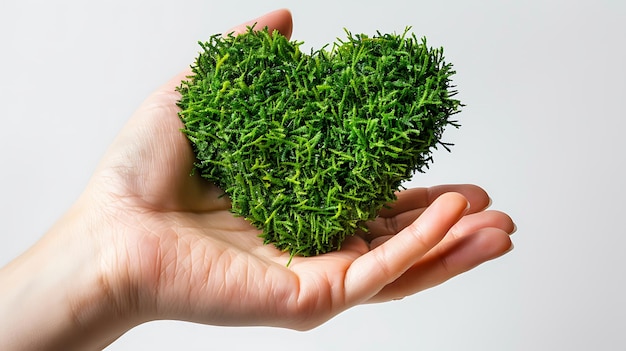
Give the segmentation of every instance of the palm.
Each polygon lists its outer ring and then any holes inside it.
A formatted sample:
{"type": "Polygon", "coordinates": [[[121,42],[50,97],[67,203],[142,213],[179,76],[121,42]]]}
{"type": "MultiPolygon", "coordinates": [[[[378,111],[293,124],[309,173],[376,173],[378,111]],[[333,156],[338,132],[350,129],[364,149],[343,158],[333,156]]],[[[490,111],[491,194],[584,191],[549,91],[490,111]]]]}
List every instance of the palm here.
{"type": "MultiPolygon", "coordinates": [[[[279,319],[276,314],[293,315],[293,311],[281,311],[278,305],[289,299],[295,303],[284,308],[303,311],[335,305],[332,300],[341,297],[341,291],[337,291],[350,263],[367,249],[367,245],[349,245],[340,252],[310,259],[295,258],[288,269],[289,255],[263,243],[258,236],[259,232],[243,219],[232,215],[229,202],[216,187],[197,176],[190,176],[193,166],[193,155],[188,142],[180,130],[181,126],[175,105],[178,95],[173,91],[179,77],[167,85],[163,92],[148,100],[140,109],[113,146],[94,180],[106,185],[107,198],[116,198],[103,213],[112,213],[117,223],[126,223],[127,230],[117,240],[123,241],[125,250],[119,253],[120,261],[135,266],[126,269],[135,272],[131,286],[156,288],[148,293],[160,296],[153,307],[161,314],[176,318],[178,313],[198,313],[192,318],[207,323],[224,321],[223,313],[231,316],[232,322],[263,323],[279,319]],[[264,310],[251,317],[249,308],[244,308],[245,304],[264,306],[264,310]],[[309,295],[315,286],[317,296],[309,295]],[[188,295],[189,299],[181,300],[180,295],[188,295]]],[[[334,313],[327,309],[326,314],[334,313]]]]}

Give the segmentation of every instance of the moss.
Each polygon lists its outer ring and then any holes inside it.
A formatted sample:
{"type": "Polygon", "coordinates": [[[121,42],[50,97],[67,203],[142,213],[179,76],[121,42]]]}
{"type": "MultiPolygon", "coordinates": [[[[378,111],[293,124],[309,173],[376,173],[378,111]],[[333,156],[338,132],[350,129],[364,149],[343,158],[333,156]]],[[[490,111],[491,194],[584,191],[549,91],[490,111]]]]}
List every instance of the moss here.
{"type": "Polygon", "coordinates": [[[353,35],[346,31],[347,38],[306,55],[300,51],[301,42],[290,41],[277,32],[249,29],[244,35],[214,36],[199,45],[203,48],[192,67],[193,74],[180,86],[180,117],[197,158],[195,166],[202,176],[222,188],[232,201],[232,211],[262,230],[263,240],[295,255],[311,256],[339,249],[345,238],[364,228],[364,223],[375,218],[380,208],[395,200],[395,191],[417,171],[423,171],[432,160],[431,151],[439,145],[448,146],[440,141],[445,126],[458,124],[450,118],[461,107],[450,79],[454,72],[451,65],[444,62],[442,49],[429,48],[425,39],[418,39],[407,30],[402,34],[353,35]]]}

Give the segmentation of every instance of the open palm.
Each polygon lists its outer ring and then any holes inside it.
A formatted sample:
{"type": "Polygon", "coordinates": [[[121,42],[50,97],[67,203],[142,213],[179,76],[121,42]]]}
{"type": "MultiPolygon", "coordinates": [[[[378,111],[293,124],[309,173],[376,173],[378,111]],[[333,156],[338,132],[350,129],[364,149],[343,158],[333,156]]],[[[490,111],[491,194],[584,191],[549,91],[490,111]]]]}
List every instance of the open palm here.
{"type": "MultiPolygon", "coordinates": [[[[176,102],[180,97],[174,90],[187,73],[182,73],[156,92],[141,106],[109,150],[91,182],[86,195],[92,202],[88,210],[98,212],[105,226],[111,226],[106,238],[97,239],[113,242],[115,249],[103,256],[102,265],[110,295],[121,311],[130,311],[138,321],[167,318],[223,325],[268,325],[302,329],[313,328],[346,309],[361,303],[386,301],[403,297],[433,286],[506,252],[511,245],[508,235],[515,229],[511,219],[503,212],[483,210],[489,205],[489,197],[482,189],[471,185],[452,185],[402,191],[391,208],[381,212],[377,220],[369,224],[370,231],[350,237],[338,251],[310,258],[294,257],[288,267],[289,255],[263,243],[258,230],[230,212],[230,202],[219,189],[196,175],[192,175],[194,156],[188,141],[182,133],[176,102]]],[[[277,29],[289,36],[291,30],[291,19],[287,11],[279,11],[258,19],[258,25],[277,29]]]]}

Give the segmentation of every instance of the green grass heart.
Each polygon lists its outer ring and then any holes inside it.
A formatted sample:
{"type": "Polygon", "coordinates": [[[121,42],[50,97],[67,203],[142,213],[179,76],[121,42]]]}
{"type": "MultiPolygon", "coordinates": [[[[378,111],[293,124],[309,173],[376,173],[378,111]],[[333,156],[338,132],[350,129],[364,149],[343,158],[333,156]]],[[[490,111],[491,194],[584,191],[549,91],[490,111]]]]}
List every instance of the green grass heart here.
{"type": "Polygon", "coordinates": [[[250,29],[242,35],[216,36],[201,44],[202,50],[192,68],[193,73],[178,89],[182,96],[179,102],[183,131],[192,143],[197,159],[195,166],[202,176],[220,187],[231,199],[233,213],[243,217],[261,230],[264,241],[294,255],[310,256],[337,250],[346,237],[365,227],[366,221],[374,219],[381,208],[395,200],[395,191],[417,171],[422,171],[432,159],[431,152],[438,145],[448,146],[439,140],[446,125],[458,125],[450,118],[461,106],[451,85],[452,65],[443,62],[443,49],[428,48],[425,39],[419,40],[407,30],[402,34],[353,35],[347,32],[347,40],[338,40],[330,49],[324,48],[304,55],[300,50],[301,42],[290,41],[277,32],[250,29]]]}

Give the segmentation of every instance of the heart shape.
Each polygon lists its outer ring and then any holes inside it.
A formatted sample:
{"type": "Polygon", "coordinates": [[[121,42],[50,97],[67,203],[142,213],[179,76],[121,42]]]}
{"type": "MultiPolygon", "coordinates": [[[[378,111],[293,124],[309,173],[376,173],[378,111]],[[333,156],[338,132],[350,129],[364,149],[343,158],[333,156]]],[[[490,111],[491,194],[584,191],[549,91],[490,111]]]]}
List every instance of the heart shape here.
{"type": "Polygon", "coordinates": [[[448,146],[439,140],[446,125],[458,125],[450,118],[461,107],[451,84],[452,66],[443,62],[443,50],[428,48],[425,40],[408,35],[409,28],[402,34],[353,35],[346,31],[348,40],[338,40],[329,51],[325,47],[308,55],[300,51],[301,42],[290,41],[276,31],[272,33],[250,27],[244,34],[226,36],[214,35],[208,42],[200,43],[202,50],[192,68],[193,74],[177,88],[181,94],[179,104],[183,130],[192,144],[197,160],[195,166],[202,176],[219,186],[231,199],[233,213],[243,217],[261,230],[264,241],[294,255],[311,256],[339,249],[346,237],[366,228],[364,223],[375,218],[379,210],[396,199],[395,193],[415,171],[422,171],[432,159],[430,151],[438,145],[448,146]]]}

